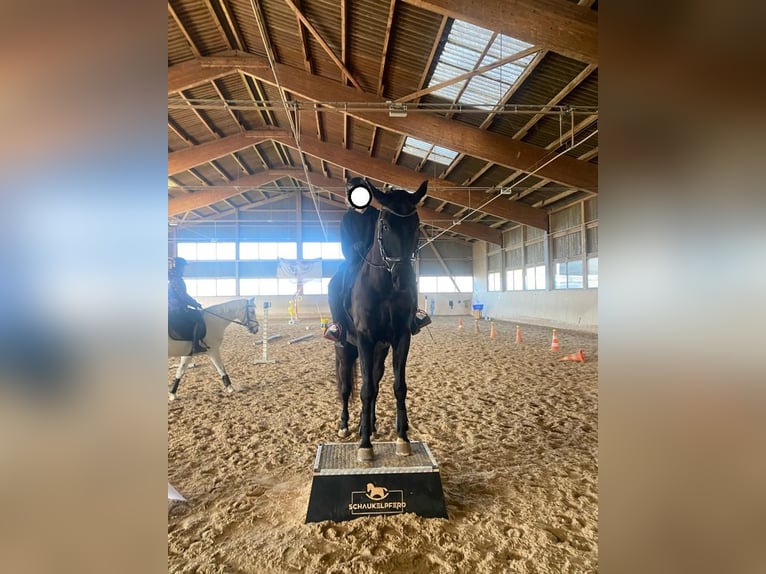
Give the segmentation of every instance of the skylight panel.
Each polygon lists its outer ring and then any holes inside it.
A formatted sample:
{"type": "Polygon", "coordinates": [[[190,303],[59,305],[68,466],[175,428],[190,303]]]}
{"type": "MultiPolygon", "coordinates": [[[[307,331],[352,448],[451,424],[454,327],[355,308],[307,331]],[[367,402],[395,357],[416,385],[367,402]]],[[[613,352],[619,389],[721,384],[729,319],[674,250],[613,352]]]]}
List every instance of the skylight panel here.
{"type": "Polygon", "coordinates": [[[458,154],[458,152],[440,146],[436,146],[424,141],[413,138],[408,136],[405,140],[402,151],[409,154],[431,161],[445,165],[449,165],[458,154]]]}
{"type": "MultiPolygon", "coordinates": [[[[455,20],[439,60],[429,83],[429,87],[438,85],[480,67],[487,66],[521,51],[529,49],[533,45],[502,34],[496,35],[492,41],[493,32],[484,28],[463,21],[455,20]]],[[[456,103],[477,106],[491,107],[499,102],[533,59],[535,54],[531,54],[524,57],[470,78],[434,91],[433,94],[449,99],[456,103]]]]}

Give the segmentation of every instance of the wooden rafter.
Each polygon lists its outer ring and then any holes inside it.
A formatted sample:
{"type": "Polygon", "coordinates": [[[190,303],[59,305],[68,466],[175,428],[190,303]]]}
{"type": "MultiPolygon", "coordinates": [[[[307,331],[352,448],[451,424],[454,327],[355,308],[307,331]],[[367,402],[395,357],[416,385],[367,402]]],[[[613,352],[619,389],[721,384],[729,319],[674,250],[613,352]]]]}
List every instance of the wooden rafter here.
{"type": "Polygon", "coordinates": [[[168,154],[168,174],[170,175],[182,172],[202,164],[233,153],[260,142],[270,140],[276,137],[287,137],[288,133],[284,130],[279,130],[267,128],[263,130],[253,130],[222,138],[168,154]]]}
{"type": "Polygon", "coordinates": [[[390,0],[389,10],[387,20],[381,58],[381,63],[379,71],[376,95],[381,96],[383,91],[383,81],[390,38],[396,4],[396,0],[390,0]]]}
{"type": "Polygon", "coordinates": [[[196,144],[182,131],[182,130],[173,120],[169,119],[168,122],[168,128],[180,139],[188,146],[192,146],[196,144]]]}
{"type": "Polygon", "coordinates": [[[245,47],[230,9],[229,9],[227,0],[218,0],[219,4],[221,8],[233,37],[236,49],[241,51],[245,51],[245,47]]]}
{"type": "MultiPolygon", "coordinates": [[[[588,65],[573,79],[552,98],[548,103],[549,106],[555,106],[592,73],[598,67],[595,65],[588,65]]],[[[542,118],[544,114],[536,114],[521,128],[520,128],[514,136],[515,139],[522,139],[528,133],[529,129],[533,126],[542,118]]]]}
{"type": "MultiPolygon", "coordinates": [[[[485,226],[464,222],[450,230],[461,235],[499,245],[502,241],[502,234],[485,226]]],[[[310,173],[311,185],[327,190],[330,194],[344,202],[341,204],[333,203],[345,207],[345,181],[337,178],[329,178],[316,173],[310,173]]],[[[442,214],[423,206],[418,206],[418,213],[422,223],[441,229],[447,229],[451,227],[452,221],[448,219],[442,214]]],[[[293,177],[300,180],[306,176],[302,174],[298,174],[293,177]]]]}
{"type": "MultiPolygon", "coordinates": [[[[545,160],[547,154],[544,149],[459,122],[446,119],[433,114],[413,113],[407,118],[391,118],[386,111],[367,111],[361,108],[346,110],[349,115],[394,132],[415,137],[427,141],[439,140],[435,143],[461,153],[496,163],[511,169],[527,170],[545,160]]],[[[283,88],[298,96],[314,102],[326,101],[386,105],[377,96],[352,89],[332,80],[308,74],[304,71],[277,63],[276,67],[283,88]]],[[[539,170],[539,176],[588,191],[597,192],[597,169],[594,165],[579,161],[567,156],[563,156],[539,170]]],[[[247,74],[254,76],[268,83],[276,84],[272,71],[257,66],[242,70],[247,74]]],[[[240,57],[247,63],[263,63],[265,59],[257,56],[240,57]]]]}
{"type": "Polygon", "coordinates": [[[332,60],[340,69],[345,77],[359,90],[363,90],[362,86],[358,82],[317,30],[295,5],[292,0],[284,0],[287,5],[295,14],[332,60]]]}
{"type": "MultiPolygon", "coordinates": [[[[355,173],[363,174],[375,180],[394,184],[407,189],[416,189],[422,181],[423,177],[412,170],[399,166],[392,165],[385,161],[369,157],[366,153],[342,149],[336,145],[320,141],[305,134],[301,139],[301,147],[303,152],[325,162],[344,168],[353,169],[355,173]]],[[[480,211],[496,216],[547,230],[547,214],[541,210],[536,210],[522,204],[500,198],[485,207],[480,211]]],[[[476,208],[487,199],[486,194],[473,194],[447,181],[433,178],[429,180],[429,196],[438,199],[469,208],[476,208]]],[[[211,144],[204,144],[194,148],[170,154],[169,162],[175,153],[188,153],[196,150],[196,160],[200,163],[205,163],[219,156],[220,150],[212,147],[202,150],[197,149],[211,144]]],[[[213,143],[218,144],[229,144],[229,149],[242,142],[242,135],[238,134],[213,143]]],[[[284,138],[287,146],[295,145],[288,138],[284,138]]],[[[299,177],[303,170],[290,172],[299,177]]]]}
{"type": "MultiPolygon", "coordinates": [[[[526,170],[545,161],[547,154],[544,149],[459,122],[449,120],[434,114],[414,113],[406,118],[391,118],[386,111],[367,111],[361,108],[344,110],[348,115],[392,131],[407,135],[510,168],[526,170]]],[[[385,105],[378,97],[351,89],[329,79],[309,75],[301,70],[277,64],[278,72],[283,88],[310,101],[328,101],[385,105]]],[[[589,191],[597,191],[597,169],[592,165],[567,156],[563,156],[539,170],[540,177],[545,177],[562,184],[580,188],[589,191]]],[[[268,84],[275,81],[271,73],[259,70],[246,71],[257,76],[268,84]]]]}
{"type": "Polygon", "coordinates": [[[199,50],[174,9],[171,3],[168,0],[168,9],[171,16],[189,45],[192,52],[195,56],[199,58],[201,54],[199,50]]]}
{"type": "Polygon", "coordinates": [[[168,215],[172,216],[204,207],[243,193],[249,188],[256,188],[283,177],[292,175],[292,170],[270,170],[265,172],[260,172],[240,179],[236,185],[217,186],[207,190],[203,190],[179,197],[170,199],[168,203],[168,215]]]}
{"type": "MultiPolygon", "coordinates": [[[[337,165],[352,169],[357,173],[363,174],[375,180],[392,184],[407,189],[416,189],[423,180],[423,176],[409,169],[374,158],[370,158],[367,154],[353,150],[344,150],[335,145],[326,143],[307,137],[301,137],[301,148],[305,153],[337,165]]],[[[499,198],[481,209],[481,212],[546,230],[548,226],[547,212],[541,210],[537,210],[523,204],[509,201],[504,198],[499,198]]],[[[487,194],[471,194],[448,181],[431,178],[429,182],[429,197],[472,208],[477,208],[488,199],[487,194]]]]}

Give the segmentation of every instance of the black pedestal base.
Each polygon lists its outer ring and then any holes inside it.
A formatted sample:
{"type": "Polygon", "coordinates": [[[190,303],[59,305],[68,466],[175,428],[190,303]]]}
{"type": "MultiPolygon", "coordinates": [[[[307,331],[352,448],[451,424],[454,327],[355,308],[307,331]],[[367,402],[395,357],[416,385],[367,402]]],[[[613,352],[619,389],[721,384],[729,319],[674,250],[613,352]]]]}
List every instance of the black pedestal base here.
{"type": "Polygon", "coordinates": [[[395,455],[395,442],[374,443],[375,461],[367,463],[358,463],[356,459],[358,445],[354,443],[326,443],[319,446],[314,467],[314,474],[306,518],[306,522],[317,522],[326,520],[343,521],[365,516],[396,514],[407,512],[430,518],[448,518],[438,466],[426,444],[421,442],[412,442],[412,455],[405,457],[395,455]]]}

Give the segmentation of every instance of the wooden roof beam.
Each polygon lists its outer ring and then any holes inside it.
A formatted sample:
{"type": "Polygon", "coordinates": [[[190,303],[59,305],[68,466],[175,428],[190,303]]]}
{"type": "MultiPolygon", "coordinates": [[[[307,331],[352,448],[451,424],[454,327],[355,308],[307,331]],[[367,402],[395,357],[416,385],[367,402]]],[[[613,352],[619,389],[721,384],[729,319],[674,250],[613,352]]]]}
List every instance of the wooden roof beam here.
{"type": "Polygon", "coordinates": [[[295,170],[271,170],[260,172],[240,179],[236,185],[217,186],[213,189],[197,191],[193,193],[168,200],[168,215],[172,216],[208,206],[231,197],[241,194],[249,188],[256,188],[281,178],[293,175],[295,170]]]}
{"type": "MultiPolygon", "coordinates": [[[[407,168],[391,164],[385,161],[369,157],[366,153],[343,149],[335,145],[319,141],[304,135],[301,139],[301,151],[320,159],[347,168],[376,180],[393,184],[406,189],[416,189],[423,180],[423,176],[407,168]]],[[[501,197],[481,209],[482,212],[542,229],[548,229],[548,219],[547,212],[529,207],[521,203],[513,202],[501,197]]],[[[431,178],[429,182],[429,197],[446,201],[470,208],[477,208],[489,198],[483,193],[470,193],[468,189],[462,190],[452,182],[431,178]]],[[[284,145],[293,146],[293,142],[286,141],[284,145]]]]}
{"type": "Polygon", "coordinates": [[[289,137],[288,131],[278,129],[266,128],[262,130],[250,130],[238,134],[217,139],[213,141],[195,146],[168,154],[168,175],[179,173],[208,162],[230,154],[263,141],[271,140],[276,137],[289,137]]]}
{"type": "Polygon", "coordinates": [[[345,77],[359,90],[363,90],[362,86],[358,82],[344,64],[337,56],[329,45],[310,22],[295,5],[291,0],[284,0],[287,5],[291,9],[328,55],[331,59],[340,69],[345,77]]]}
{"type": "Polygon", "coordinates": [[[423,9],[477,25],[550,50],[587,63],[598,63],[598,14],[585,6],[579,6],[564,0],[403,0],[408,3],[423,9]]]}
{"type": "MultiPolygon", "coordinates": [[[[361,108],[345,110],[348,115],[394,132],[410,136],[513,169],[529,170],[534,166],[545,162],[549,154],[542,148],[462,123],[446,119],[436,114],[422,113],[412,113],[408,118],[390,118],[387,111],[367,111],[361,108]]],[[[357,91],[329,79],[311,75],[299,69],[277,64],[277,69],[282,87],[298,96],[314,102],[340,102],[374,104],[385,106],[386,102],[374,95],[357,91]]],[[[598,170],[594,165],[566,156],[562,156],[538,170],[539,176],[570,186],[593,192],[597,191],[598,170]]],[[[275,84],[273,72],[259,69],[242,70],[270,84],[275,84]]],[[[243,59],[250,61],[265,60],[255,55],[243,59]]]]}
{"type": "MultiPolygon", "coordinates": [[[[338,146],[304,135],[301,139],[301,150],[305,153],[327,162],[349,169],[377,180],[394,184],[407,189],[416,189],[422,181],[423,176],[407,168],[390,164],[389,162],[370,157],[365,153],[343,149],[338,146]]],[[[196,166],[236,151],[253,143],[246,135],[254,132],[247,132],[169,154],[169,176],[173,173],[170,166],[180,166],[183,159],[185,169],[189,169],[190,162],[197,161],[196,166]]],[[[502,198],[498,198],[481,210],[486,213],[542,229],[548,228],[547,212],[502,198]]],[[[467,190],[455,189],[454,183],[434,178],[429,183],[429,196],[438,199],[466,207],[475,208],[482,204],[487,198],[486,194],[472,194],[467,190]]],[[[281,144],[292,148],[295,144],[285,135],[281,144]]]]}
{"type": "MultiPolygon", "coordinates": [[[[502,234],[498,231],[482,225],[478,225],[466,222],[462,223],[454,227],[449,231],[468,237],[500,245],[502,244],[502,234]]],[[[341,200],[345,206],[346,197],[345,190],[345,181],[338,178],[329,178],[313,172],[309,174],[310,185],[327,190],[331,195],[341,200]]],[[[425,207],[418,205],[418,215],[422,223],[441,229],[449,229],[453,221],[445,221],[445,215],[425,207]]],[[[302,180],[306,177],[302,173],[292,176],[296,179],[302,180]]],[[[429,190],[427,197],[431,195],[429,190]]]]}
{"type": "Polygon", "coordinates": [[[172,18],[176,24],[189,45],[190,49],[195,56],[199,58],[201,54],[190,35],[183,24],[173,7],[169,0],[168,3],[168,10],[172,18]]]}
{"type": "Polygon", "coordinates": [[[388,48],[391,32],[396,4],[396,0],[390,0],[389,10],[387,20],[383,46],[382,51],[381,62],[376,93],[380,97],[383,91],[383,82],[388,48]]]}

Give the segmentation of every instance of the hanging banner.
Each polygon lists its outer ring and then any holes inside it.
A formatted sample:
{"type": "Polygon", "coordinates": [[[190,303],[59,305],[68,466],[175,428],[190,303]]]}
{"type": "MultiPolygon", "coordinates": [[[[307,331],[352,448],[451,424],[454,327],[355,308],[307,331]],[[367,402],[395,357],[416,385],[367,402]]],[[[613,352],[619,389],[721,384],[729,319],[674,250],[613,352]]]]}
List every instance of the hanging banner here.
{"type": "Polygon", "coordinates": [[[315,260],[309,261],[284,259],[280,258],[278,261],[277,276],[279,278],[296,280],[300,283],[310,279],[322,279],[322,264],[321,260],[315,260]]]}

